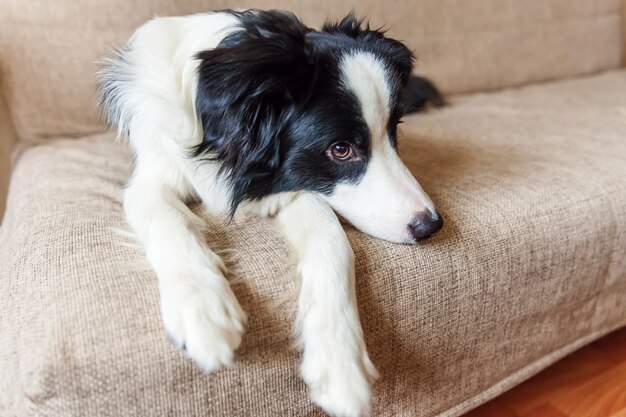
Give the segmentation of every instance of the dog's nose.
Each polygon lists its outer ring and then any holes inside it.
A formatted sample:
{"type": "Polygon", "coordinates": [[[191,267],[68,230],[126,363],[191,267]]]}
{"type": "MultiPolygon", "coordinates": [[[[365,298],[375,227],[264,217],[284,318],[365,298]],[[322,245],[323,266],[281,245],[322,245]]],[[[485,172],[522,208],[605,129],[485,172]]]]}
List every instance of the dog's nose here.
{"type": "Polygon", "coordinates": [[[411,235],[415,240],[423,239],[433,235],[443,227],[443,220],[437,211],[434,212],[426,211],[418,213],[413,220],[409,223],[408,228],[411,235]]]}

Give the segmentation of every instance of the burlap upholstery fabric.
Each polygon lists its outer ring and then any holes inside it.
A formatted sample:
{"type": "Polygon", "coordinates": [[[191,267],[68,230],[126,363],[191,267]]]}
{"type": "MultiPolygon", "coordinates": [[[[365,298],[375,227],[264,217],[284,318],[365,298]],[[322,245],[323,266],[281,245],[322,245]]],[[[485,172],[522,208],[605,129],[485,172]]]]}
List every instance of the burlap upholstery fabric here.
{"type": "Polygon", "coordinates": [[[137,25],[154,15],[184,14],[215,9],[257,7],[293,10],[314,27],[328,18],[339,18],[352,9],[371,18],[373,26],[388,25],[390,35],[405,41],[419,55],[419,71],[435,80],[444,91],[451,93],[478,91],[595,72],[618,67],[622,58],[621,0],[422,0],[418,1],[342,0],[299,1],[295,0],[80,0],[3,0],[0,4],[0,77],[5,87],[14,121],[20,137],[27,140],[89,134],[102,130],[94,108],[93,76],[97,62],[109,46],[122,44],[137,25]]]}
{"type": "MultiPolygon", "coordinates": [[[[447,224],[437,237],[417,246],[396,245],[373,239],[347,227],[357,258],[358,297],[367,345],[382,378],[375,384],[373,416],[453,417],[512,386],[584,343],[626,323],[626,94],[626,70],[592,77],[494,93],[455,98],[453,107],[407,118],[400,141],[401,154],[443,213],[447,224]]],[[[282,239],[273,231],[270,220],[240,219],[229,225],[212,218],[208,240],[227,255],[238,279],[233,288],[251,319],[234,367],[206,376],[168,342],[159,319],[157,283],[141,253],[113,229],[124,228],[120,196],[129,171],[130,158],[124,145],[114,145],[111,134],[47,142],[25,151],[14,171],[5,222],[0,230],[0,370],[0,416],[322,416],[309,400],[299,376],[291,333],[297,287],[282,239]]]]}

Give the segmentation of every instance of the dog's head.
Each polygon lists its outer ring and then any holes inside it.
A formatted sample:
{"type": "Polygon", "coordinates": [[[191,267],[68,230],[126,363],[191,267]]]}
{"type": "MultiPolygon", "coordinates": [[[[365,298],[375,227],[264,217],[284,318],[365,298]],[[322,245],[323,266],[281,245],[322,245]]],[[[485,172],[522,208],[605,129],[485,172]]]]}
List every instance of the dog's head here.
{"type": "Polygon", "coordinates": [[[336,24],[327,24],[319,32],[306,27],[292,13],[252,11],[237,13],[242,28],[227,36],[217,48],[199,54],[198,80],[196,110],[203,124],[203,141],[196,152],[218,160],[232,187],[232,211],[245,199],[259,199],[278,193],[304,190],[318,193],[341,215],[362,231],[393,242],[410,243],[434,233],[441,228],[442,221],[433,204],[397,155],[396,129],[403,113],[402,92],[411,75],[413,58],[411,52],[400,42],[385,37],[382,32],[362,27],[362,22],[351,14],[336,24]]]}

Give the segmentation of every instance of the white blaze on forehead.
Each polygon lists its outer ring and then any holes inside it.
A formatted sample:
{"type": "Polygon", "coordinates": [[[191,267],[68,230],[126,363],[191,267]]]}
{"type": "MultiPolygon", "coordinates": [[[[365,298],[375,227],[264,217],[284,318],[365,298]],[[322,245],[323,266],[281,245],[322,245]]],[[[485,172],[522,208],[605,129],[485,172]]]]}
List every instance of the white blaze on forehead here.
{"type": "Polygon", "coordinates": [[[426,211],[435,212],[432,202],[403,163],[391,144],[387,129],[390,112],[391,96],[389,80],[390,75],[383,62],[370,53],[358,52],[346,55],[342,60],[341,65],[343,87],[354,93],[358,100],[361,112],[370,134],[370,152],[365,173],[357,183],[340,183],[336,185],[331,195],[324,197],[333,208],[360,230],[372,235],[395,242],[409,243],[413,241],[408,226],[415,216],[426,211]]]}
{"type": "Polygon", "coordinates": [[[390,112],[390,93],[388,81],[389,76],[382,61],[371,53],[363,52],[357,52],[343,57],[340,67],[342,72],[342,82],[344,86],[354,93],[359,102],[363,116],[370,133],[373,142],[379,142],[386,134],[386,127],[390,112]]]}

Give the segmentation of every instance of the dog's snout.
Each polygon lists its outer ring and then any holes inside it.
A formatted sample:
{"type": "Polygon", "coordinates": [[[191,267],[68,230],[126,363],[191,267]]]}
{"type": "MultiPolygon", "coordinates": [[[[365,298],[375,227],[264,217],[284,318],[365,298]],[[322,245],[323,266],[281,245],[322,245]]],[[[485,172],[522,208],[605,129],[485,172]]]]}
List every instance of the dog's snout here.
{"type": "Polygon", "coordinates": [[[408,228],[411,235],[415,240],[423,239],[433,235],[443,227],[443,220],[437,211],[434,212],[426,211],[418,213],[410,223],[409,222],[408,228]]]}

